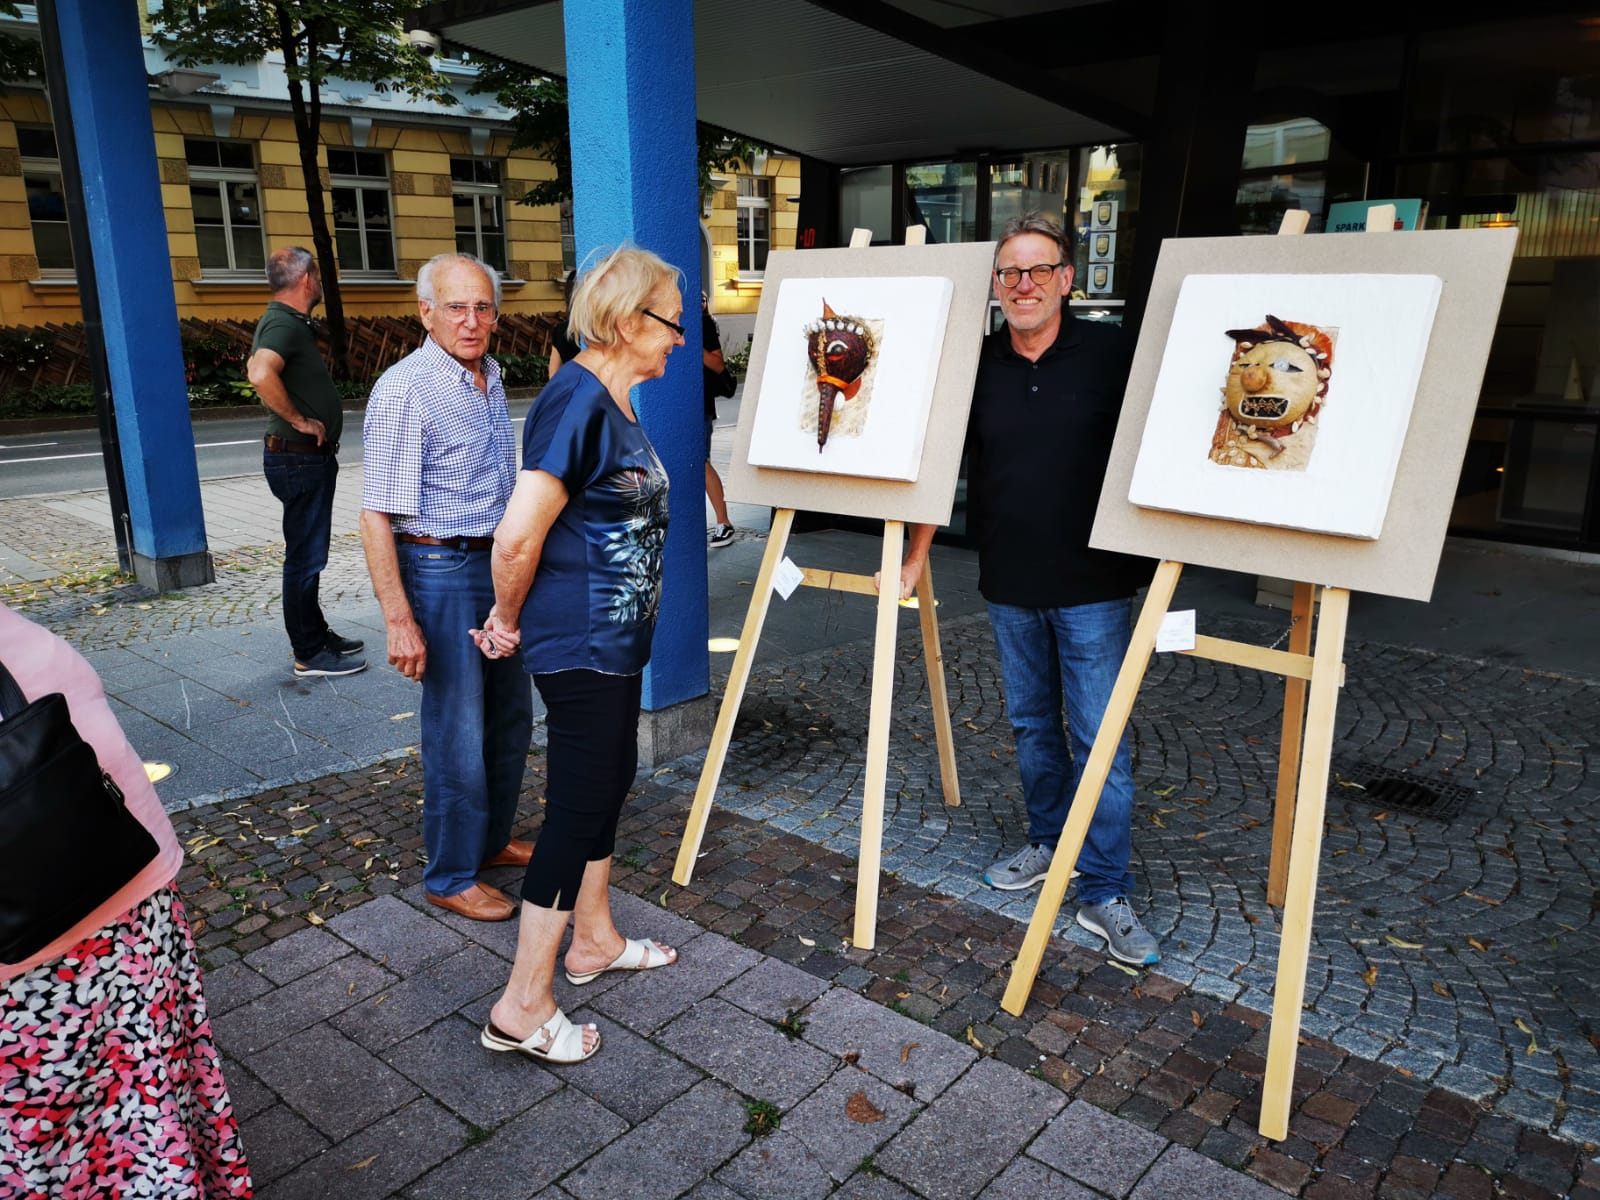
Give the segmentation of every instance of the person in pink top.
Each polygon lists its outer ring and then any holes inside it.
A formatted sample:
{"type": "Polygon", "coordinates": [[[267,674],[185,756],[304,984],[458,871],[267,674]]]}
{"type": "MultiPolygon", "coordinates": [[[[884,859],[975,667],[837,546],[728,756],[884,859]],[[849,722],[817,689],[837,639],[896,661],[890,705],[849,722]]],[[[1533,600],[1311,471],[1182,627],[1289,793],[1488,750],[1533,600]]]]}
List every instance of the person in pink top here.
{"type": "Polygon", "coordinates": [[[0,966],[0,1195],[82,1198],[139,1194],[175,1199],[251,1196],[251,1179],[201,987],[200,972],[187,916],[173,884],[183,853],[140,758],[116,722],[94,668],[66,642],[0,603],[0,658],[30,702],[53,691],[65,695],[74,725],[159,847],[158,857],[98,909],[31,958],[0,966]]]}

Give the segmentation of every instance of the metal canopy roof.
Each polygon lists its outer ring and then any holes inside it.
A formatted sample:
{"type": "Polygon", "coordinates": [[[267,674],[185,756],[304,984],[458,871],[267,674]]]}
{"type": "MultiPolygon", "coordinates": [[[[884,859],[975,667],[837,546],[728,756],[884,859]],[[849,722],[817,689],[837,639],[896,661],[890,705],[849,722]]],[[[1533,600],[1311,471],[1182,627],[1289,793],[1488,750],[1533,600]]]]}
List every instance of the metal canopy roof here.
{"type": "MultiPolygon", "coordinates": [[[[694,0],[698,118],[769,144],[843,166],[975,156],[979,153],[1122,140],[1144,123],[1140,115],[1100,96],[1077,91],[1049,72],[1027,70],[1019,60],[964,41],[952,15],[982,10],[986,21],[1024,16],[1045,6],[1060,11],[1061,0],[993,0],[955,5],[939,0],[903,0],[901,5],[820,0],[694,0]]],[[[454,44],[560,76],[567,70],[561,5],[551,0],[442,0],[420,10],[417,20],[454,44]]]]}

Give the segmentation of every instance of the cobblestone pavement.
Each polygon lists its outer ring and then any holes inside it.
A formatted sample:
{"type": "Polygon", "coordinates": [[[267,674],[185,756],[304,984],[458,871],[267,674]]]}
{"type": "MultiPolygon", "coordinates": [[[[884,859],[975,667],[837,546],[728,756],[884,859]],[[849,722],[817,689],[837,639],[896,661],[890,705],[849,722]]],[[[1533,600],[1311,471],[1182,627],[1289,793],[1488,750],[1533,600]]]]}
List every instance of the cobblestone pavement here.
{"type": "MultiPolygon", "coordinates": [[[[682,891],[666,883],[700,759],[683,758],[646,781],[624,828],[619,887],[690,917],[700,927],[926,1022],[973,1048],[1281,1189],[1308,1195],[1595,1195],[1600,1118],[1600,1008],[1585,973],[1595,960],[1595,870],[1573,841],[1595,815],[1594,731],[1600,727],[1600,687],[1584,681],[1384,644],[1351,642],[1334,749],[1343,775],[1331,790],[1291,1139],[1267,1144],[1253,1130],[1277,940],[1276,916],[1264,899],[1281,685],[1266,676],[1179,656],[1157,657],[1135,710],[1137,905],[1164,943],[1161,970],[1126,976],[1073,926],[1053,945],[1027,1013],[1012,1019],[997,1007],[1033,896],[991,892],[978,878],[1024,825],[993,647],[981,615],[945,620],[944,645],[962,775],[962,808],[943,806],[917,645],[899,647],[879,948],[870,954],[842,945],[849,928],[871,647],[855,641],[764,664],[748,690],[696,882],[682,891]],[[1475,793],[1447,820],[1374,804],[1353,776],[1360,765],[1397,769],[1428,785],[1461,784],[1475,793]]],[[[385,894],[416,900],[418,768],[409,760],[328,776],[182,817],[191,857],[181,883],[206,924],[201,937],[213,972],[385,894]]],[[[227,552],[216,585],[179,597],[151,597],[104,577],[90,534],[41,501],[0,501],[5,545],[41,536],[65,569],[46,581],[0,583],[0,595],[96,653],[139,643],[186,645],[195,629],[257,621],[276,609],[276,554],[270,545],[227,552]]],[[[324,588],[355,603],[366,584],[357,542],[340,537],[324,588]]],[[[1270,643],[1282,624],[1250,619],[1208,624],[1208,632],[1270,643]]],[[[529,796],[541,791],[534,757],[529,796]]]]}

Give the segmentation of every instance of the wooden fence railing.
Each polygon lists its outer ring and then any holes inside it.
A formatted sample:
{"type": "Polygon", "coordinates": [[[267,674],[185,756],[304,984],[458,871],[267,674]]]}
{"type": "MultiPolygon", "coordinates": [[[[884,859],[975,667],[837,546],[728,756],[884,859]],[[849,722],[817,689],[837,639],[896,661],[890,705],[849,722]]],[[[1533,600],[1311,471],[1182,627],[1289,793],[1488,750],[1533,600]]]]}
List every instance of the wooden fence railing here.
{"type": "MultiPolygon", "coordinates": [[[[43,385],[58,385],[90,382],[87,341],[82,323],[64,324],[50,323],[38,326],[8,326],[4,331],[7,346],[17,346],[24,336],[38,334],[50,345],[47,354],[32,356],[13,352],[0,354],[0,393],[43,385]]],[[[369,381],[424,342],[425,331],[418,316],[351,317],[346,320],[352,378],[369,381]]],[[[503,355],[548,354],[553,333],[565,318],[563,314],[544,313],[531,315],[502,313],[491,346],[491,353],[503,355]]],[[[185,318],[179,322],[186,347],[197,341],[214,340],[237,345],[242,357],[248,357],[255,321],[244,320],[185,318]]],[[[319,328],[319,340],[326,357],[329,343],[324,329],[319,328]]]]}

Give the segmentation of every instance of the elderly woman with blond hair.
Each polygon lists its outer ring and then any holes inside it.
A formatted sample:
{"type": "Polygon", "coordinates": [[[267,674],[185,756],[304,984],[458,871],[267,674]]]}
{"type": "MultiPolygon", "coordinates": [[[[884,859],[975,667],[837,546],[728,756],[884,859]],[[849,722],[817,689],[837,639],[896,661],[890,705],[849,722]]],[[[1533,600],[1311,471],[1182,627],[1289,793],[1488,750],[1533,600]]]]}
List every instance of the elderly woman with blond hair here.
{"type": "Polygon", "coordinates": [[[649,658],[658,605],[667,517],[667,476],[632,408],[631,389],[664,374],[669,355],[684,341],[679,271],[648,251],[626,245],[602,257],[577,283],[570,306],[570,329],[585,347],[547,383],[525,423],[522,469],[496,536],[492,557],[496,604],[475,639],[488,657],[519,652],[546,705],[548,738],[545,819],[523,883],[518,947],[510,981],[480,1037],[485,1047],[558,1063],[583,1061],[599,1048],[598,1030],[570,1022],[554,1001],[553,980],[559,944],[570,914],[574,933],[563,964],[568,982],[579,986],[613,970],[646,970],[674,963],[677,951],[658,943],[624,938],[614,926],[609,901],[609,879],[618,818],[637,766],[637,730],[643,668],[649,658]]]}

